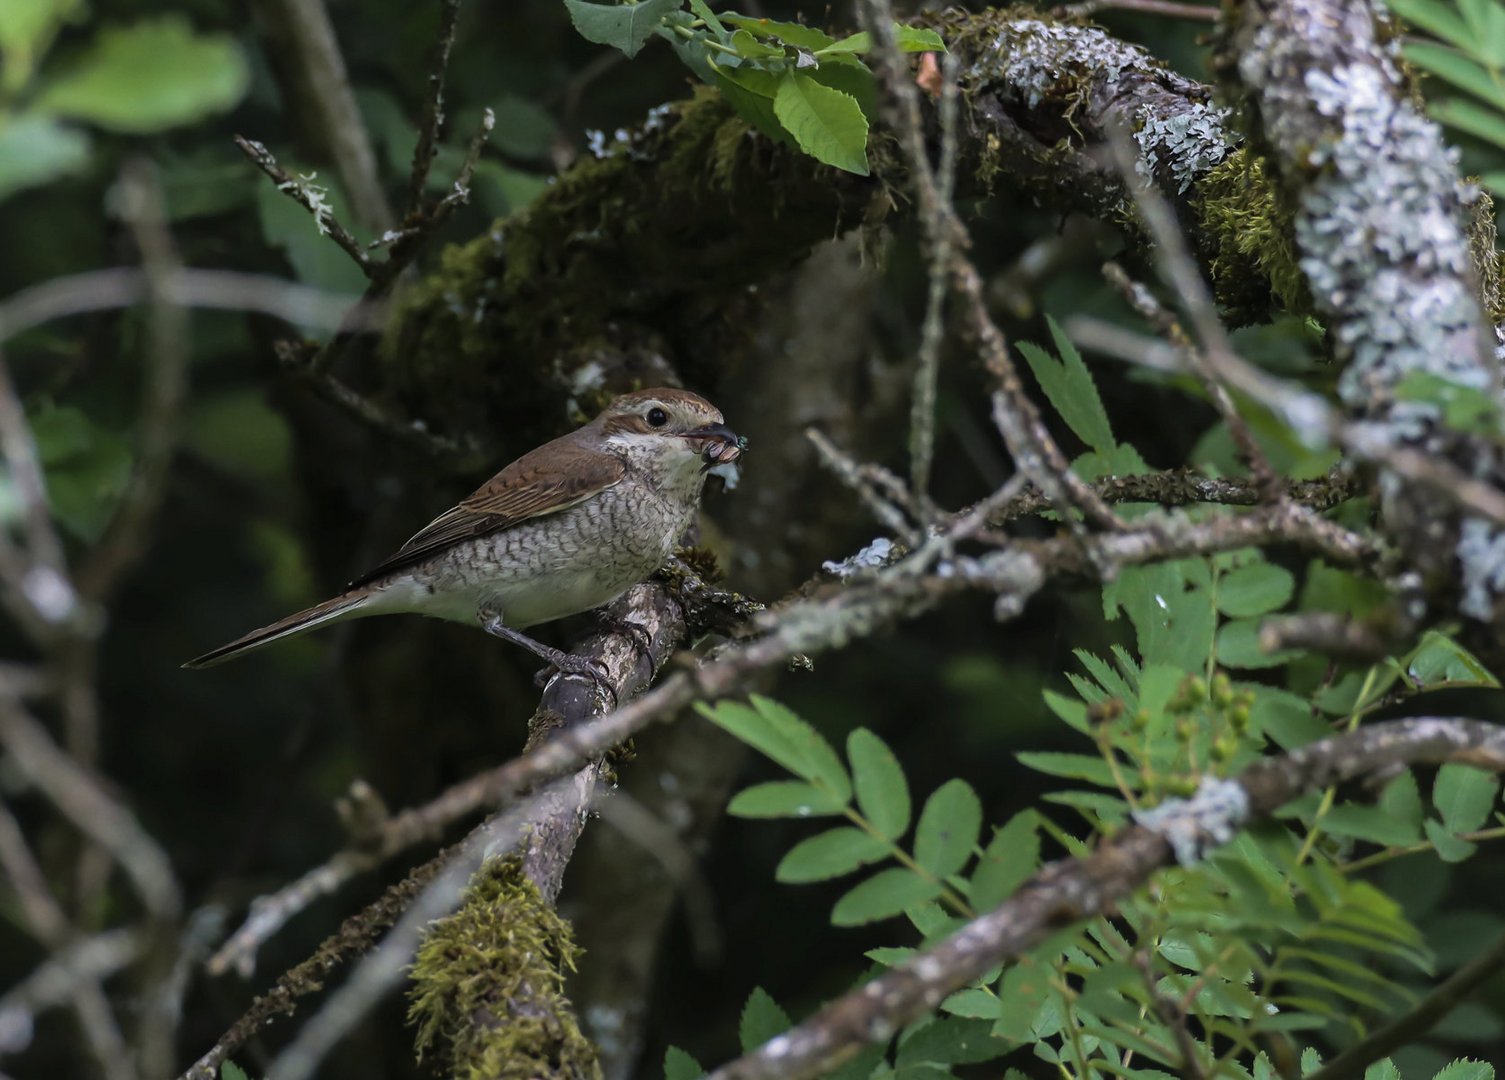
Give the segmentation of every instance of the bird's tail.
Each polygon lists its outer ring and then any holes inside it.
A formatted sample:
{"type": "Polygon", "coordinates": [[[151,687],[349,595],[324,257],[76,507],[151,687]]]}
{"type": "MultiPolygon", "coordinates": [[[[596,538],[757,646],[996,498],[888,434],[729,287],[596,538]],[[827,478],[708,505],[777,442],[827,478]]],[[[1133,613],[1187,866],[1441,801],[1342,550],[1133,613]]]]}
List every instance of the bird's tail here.
{"type": "Polygon", "coordinates": [[[298,612],[258,629],[189,661],[181,666],[188,669],[199,669],[213,666],[270,643],[343,618],[354,617],[371,599],[371,594],[361,591],[345,594],[298,612]]]}

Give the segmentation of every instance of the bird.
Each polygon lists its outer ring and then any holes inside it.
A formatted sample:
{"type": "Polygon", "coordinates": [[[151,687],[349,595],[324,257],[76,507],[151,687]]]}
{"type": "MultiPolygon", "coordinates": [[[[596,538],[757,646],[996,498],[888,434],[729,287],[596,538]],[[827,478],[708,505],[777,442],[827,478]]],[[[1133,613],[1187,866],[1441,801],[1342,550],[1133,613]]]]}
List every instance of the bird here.
{"type": "Polygon", "coordinates": [[[708,472],[737,463],[747,444],[726,425],[722,413],[702,396],[683,389],[662,387],[618,395],[594,420],[523,455],[420,530],[394,554],[354,580],[337,596],[247,633],[182,665],[189,669],[208,668],[280,640],[320,627],[379,614],[416,613],[453,621],[478,622],[486,632],[528,649],[563,673],[600,677],[590,662],[544,645],[521,632],[529,627],[604,606],[661,567],[696,516],[708,472]]]}

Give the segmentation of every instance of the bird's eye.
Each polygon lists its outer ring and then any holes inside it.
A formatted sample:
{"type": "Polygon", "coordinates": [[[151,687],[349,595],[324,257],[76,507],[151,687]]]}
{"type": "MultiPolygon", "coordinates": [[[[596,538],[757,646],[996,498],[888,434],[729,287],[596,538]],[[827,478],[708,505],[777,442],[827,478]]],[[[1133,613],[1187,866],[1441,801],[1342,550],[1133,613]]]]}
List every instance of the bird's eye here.
{"type": "Polygon", "coordinates": [[[655,428],[660,428],[667,424],[669,418],[667,413],[663,408],[655,407],[648,411],[646,418],[649,425],[655,428]]]}

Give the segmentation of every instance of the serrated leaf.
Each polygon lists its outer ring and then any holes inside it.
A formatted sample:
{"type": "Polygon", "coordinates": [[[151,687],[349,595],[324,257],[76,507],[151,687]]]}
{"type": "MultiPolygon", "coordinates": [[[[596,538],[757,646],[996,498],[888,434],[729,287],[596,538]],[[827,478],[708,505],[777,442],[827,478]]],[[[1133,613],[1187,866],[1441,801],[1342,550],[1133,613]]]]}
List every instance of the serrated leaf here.
{"type": "Polygon", "coordinates": [[[842,761],[830,744],[815,728],[781,703],[757,694],[750,694],[749,700],[755,710],[784,735],[806,764],[808,771],[800,773],[805,778],[830,790],[844,802],[850,800],[852,793],[850,778],[842,761]]]}
{"type": "Polygon", "coordinates": [[[888,844],[856,828],[845,826],[829,830],[800,842],[785,855],[775,871],[775,879],[784,883],[805,883],[838,877],[851,872],[867,864],[885,859],[892,854],[888,844]]]}
{"type": "Polygon", "coordinates": [[[1026,810],[1015,815],[1001,828],[994,833],[971,877],[968,893],[972,907],[980,912],[996,907],[1011,895],[1018,886],[1032,874],[1039,865],[1040,843],[1038,832],[1038,818],[1034,811],[1026,810]]]}
{"type": "Polygon", "coordinates": [[[131,134],[154,133],[228,109],[240,101],[249,85],[249,68],[239,47],[229,35],[195,33],[187,19],[175,13],[126,25],[100,28],[84,54],[73,64],[43,83],[34,106],[41,111],[82,119],[112,131],[131,134]]]}
{"type": "Polygon", "coordinates": [[[887,839],[897,839],[908,829],[912,811],[909,791],[902,767],[891,750],[881,738],[866,728],[857,728],[847,738],[847,753],[852,771],[852,780],[858,807],[864,817],[887,839]]]}
{"type": "Polygon", "coordinates": [[[665,1055],[664,1070],[665,1080],[696,1080],[705,1075],[705,1071],[695,1058],[682,1049],[671,1045],[667,1050],[665,1055]]]}
{"type": "Polygon", "coordinates": [[[850,780],[834,750],[814,728],[781,705],[758,695],[750,695],[748,704],[732,701],[720,701],[713,706],[699,703],[696,708],[710,720],[795,774],[827,791],[839,805],[844,805],[851,795],[850,780]]]}
{"type": "Polygon", "coordinates": [[[1495,803],[1499,790],[1499,780],[1492,774],[1470,766],[1448,763],[1439,768],[1433,789],[1433,803],[1441,815],[1443,826],[1452,833],[1463,833],[1477,830],[1483,825],[1495,803]]]}
{"type": "Polygon", "coordinates": [[[773,96],[777,91],[778,78],[772,73],[749,67],[733,68],[712,64],[715,81],[718,88],[740,117],[765,136],[790,147],[797,146],[792,137],[781,125],[774,113],[773,96]]]}
{"type": "Polygon", "coordinates": [[[774,101],[775,116],[803,150],[821,162],[854,174],[866,176],[870,172],[866,153],[868,122],[856,99],[852,95],[827,87],[800,71],[789,71],[782,76],[774,101]]]}
{"type": "Polygon", "coordinates": [[[729,803],[727,812],[734,816],[757,818],[795,817],[799,818],[838,815],[845,809],[845,802],[837,799],[829,792],[809,784],[797,781],[774,781],[754,785],[737,794],[729,803]]]}
{"type": "Polygon", "coordinates": [[[969,784],[959,779],[953,779],[934,792],[923,808],[916,831],[914,852],[917,863],[938,877],[944,877],[957,872],[966,864],[976,844],[982,821],[982,807],[978,797],[969,784]]]}
{"type": "Polygon", "coordinates": [[[582,37],[591,42],[616,48],[630,58],[636,55],[655,32],[666,15],[682,8],[682,0],[643,0],[637,3],[608,4],[587,2],[583,0],[564,0],[573,24],[582,37]]]}
{"type": "Polygon", "coordinates": [[[864,955],[875,962],[886,967],[892,967],[907,961],[915,955],[917,951],[914,947],[878,947],[866,951],[864,955]]]}
{"type": "Polygon", "coordinates": [[[1435,1074],[1433,1080],[1494,1080],[1494,1067],[1486,1062],[1463,1059],[1457,1059],[1435,1074]]]}
{"type": "Polygon", "coordinates": [[[1091,376],[1076,349],[1052,321],[1051,332],[1059,350],[1064,346],[1059,360],[1043,349],[1028,342],[1019,342],[1017,348],[1025,358],[1051,405],[1074,433],[1091,449],[1100,453],[1110,453],[1116,445],[1110,424],[1091,376]]]}
{"type": "Polygon", "coordinates": [[[748,998],[740,1017],[739,1036],[742,1052],[750,1053],[771,1039],[788,1030],[792,1025],[790,1017],[762,987],[755,987],[748,998]]]}
{"type": "Polygon", "coordinates": [[[833,909],[831,919],[834,926],[853,926],[881,920],[902,914],[905,909],[932,899],[942,893],[941,883],[926,879],[905,868],[894,867],[882,870],[854,887],[839,899],[833,909]]]}
{"type": "Polygon", "coordinates": [[[1215,594],[1217,607],[1226,615],[1237,617],[1259,616],[1279,609],[1289,601],[1294,593],[1295,585],[1293,576],[1284,568],[1267,563],[1259,562],[1240,567],[1223,576],[1217,583],[1215,594]]]}

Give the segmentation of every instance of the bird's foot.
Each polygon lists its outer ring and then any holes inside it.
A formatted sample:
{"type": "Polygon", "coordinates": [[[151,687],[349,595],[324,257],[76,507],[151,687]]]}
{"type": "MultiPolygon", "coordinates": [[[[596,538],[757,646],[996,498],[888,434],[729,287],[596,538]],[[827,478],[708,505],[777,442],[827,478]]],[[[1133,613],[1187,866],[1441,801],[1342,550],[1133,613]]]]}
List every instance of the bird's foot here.
{"type": "MultiPolygon", "coordinates": [[[[482,627],[487,633],[525,648],[551,665],[559,675],[586,678],[600,688],[606,700],[611,701],[611,708],[616,708],[617,695],[604,663],[592,658],[579,656],[547,646],[520,632],[504,625],[501,614],[493,609],[483,608],[477,613],[482,627]]],[[[544,688],[553,676],[548,669],[543,669],[535,677],[535,684],[544,688]]]]}

